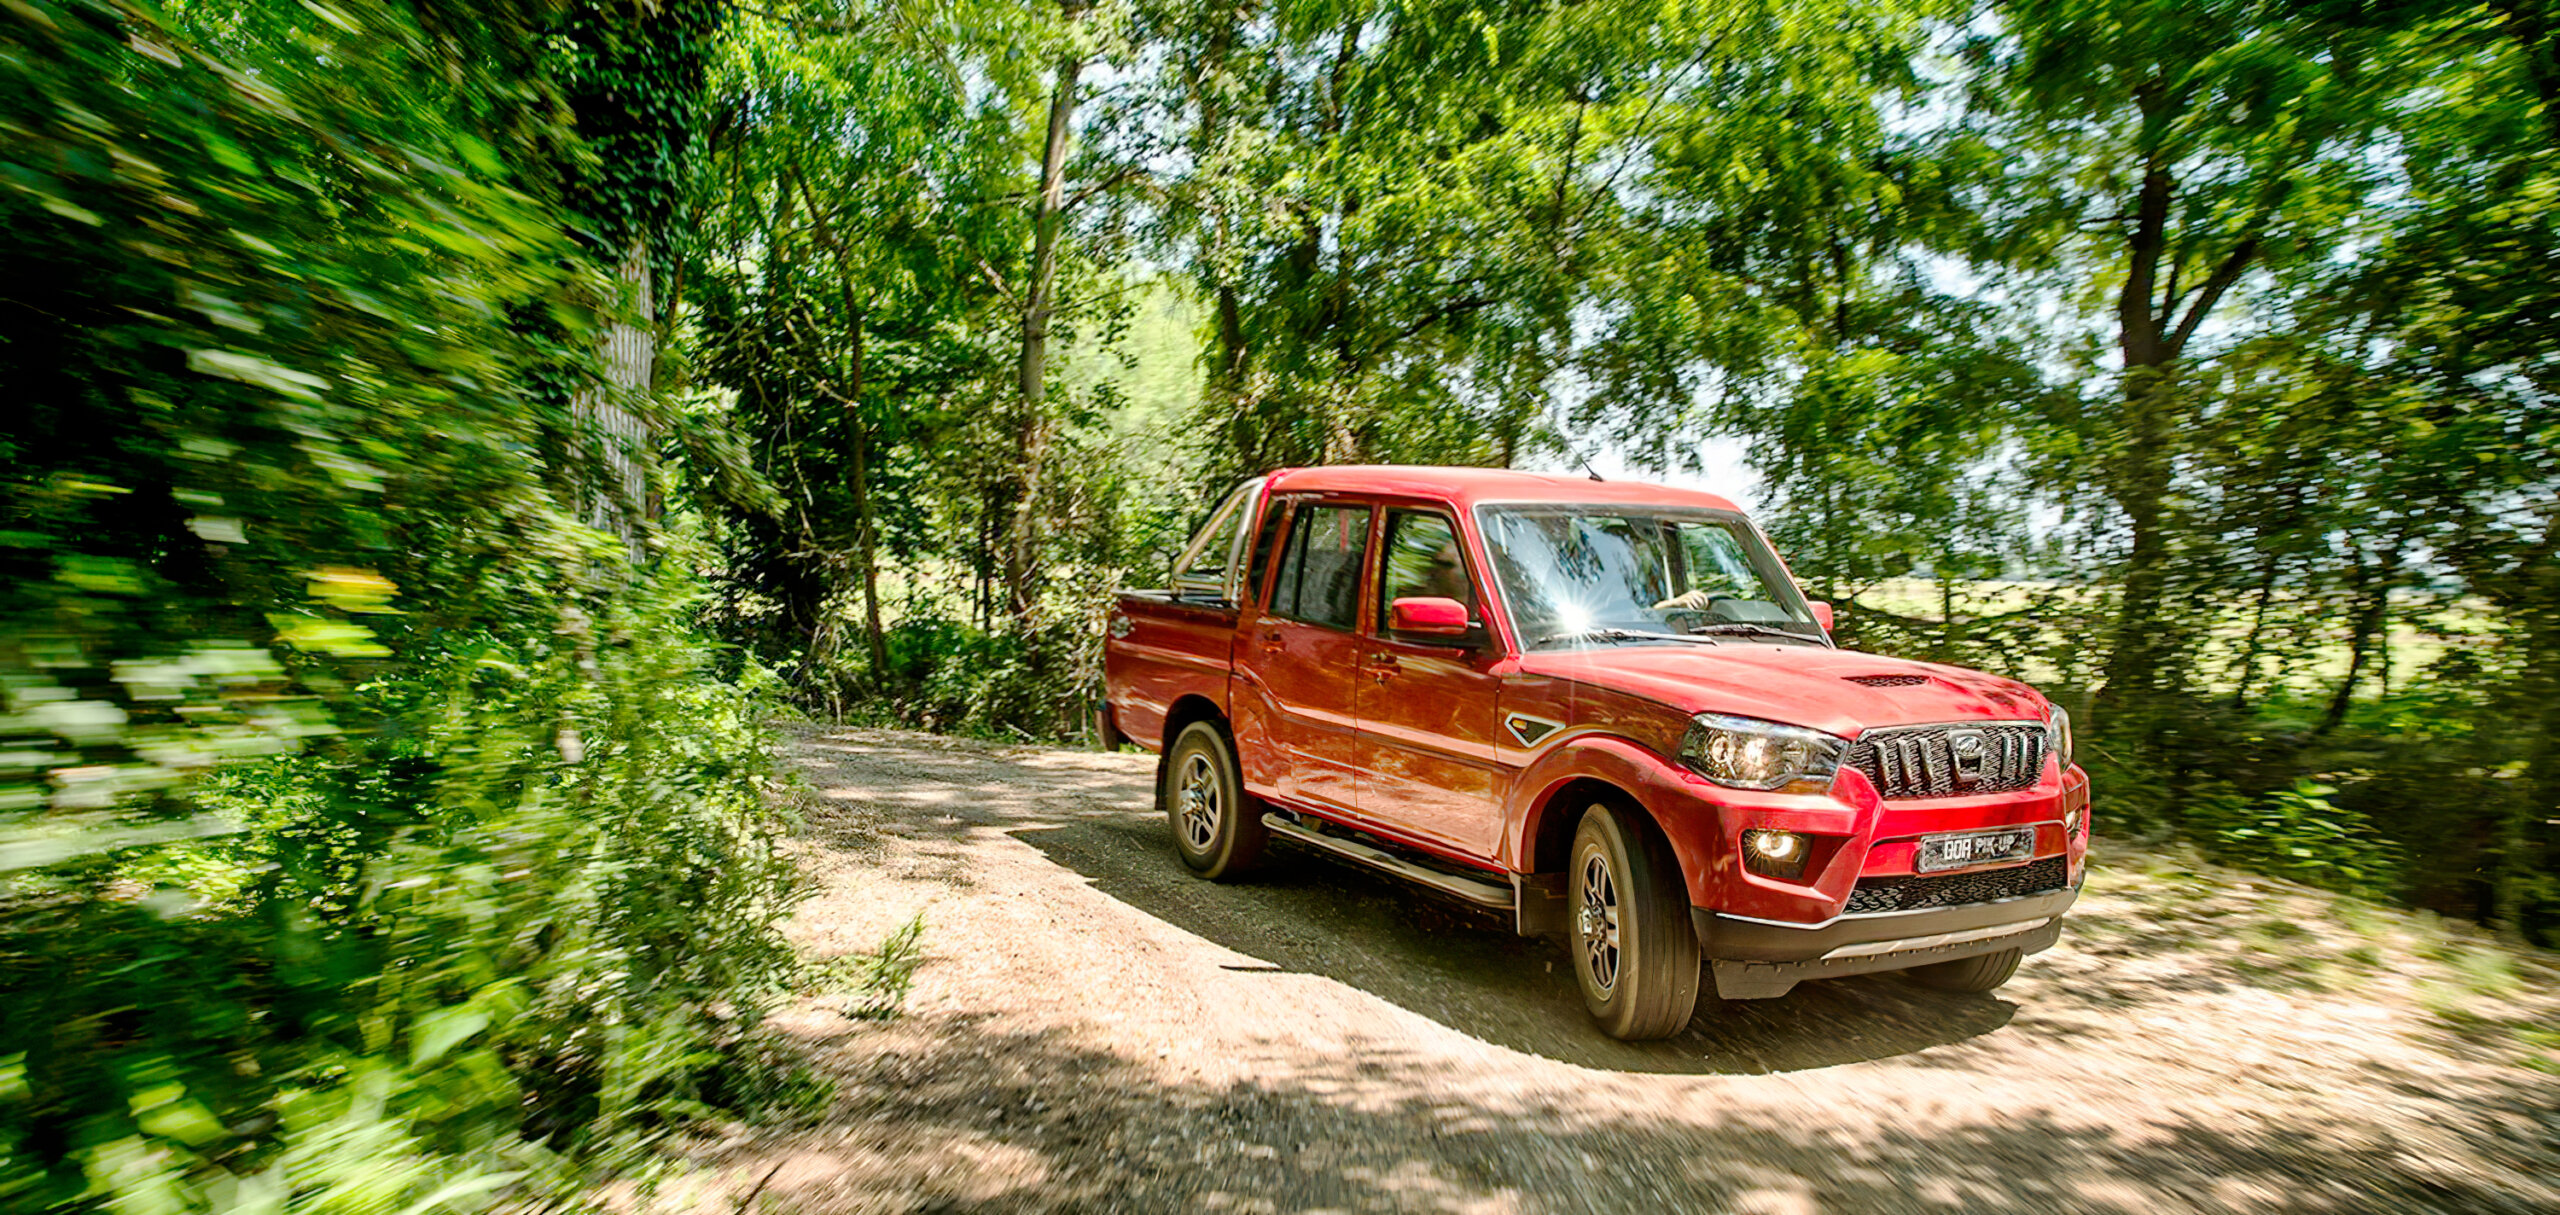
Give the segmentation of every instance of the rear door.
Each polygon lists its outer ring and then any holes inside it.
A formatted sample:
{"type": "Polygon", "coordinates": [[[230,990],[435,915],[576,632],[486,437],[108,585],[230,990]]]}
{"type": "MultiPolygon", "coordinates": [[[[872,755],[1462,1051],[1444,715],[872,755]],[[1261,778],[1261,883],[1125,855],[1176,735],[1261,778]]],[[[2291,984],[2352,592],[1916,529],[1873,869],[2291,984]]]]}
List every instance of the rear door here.
{"type": "Polygon", "coordinates": [[[1376,591],[1367,615],[1359,697],[1359,809],[1369,820],[1471,857],[1494,858],[1503,826],[1495,751],[1500,677],[1492,672],[1501,655],[1484,626],[1482,584],[1451,515],[1439,509],[1390,507],[1384,515],[1376,591]],[[1478,629],[1466,639],[1400,637],[1388,628],[1389,606],[1398,597],[1454,598],[1465,604],[1478,629]]]}
{"type": "Polygon", "coordinates": [[[1372,509],[1367,503],[1336,499],[1302,499],[1292,503],[1263,608],[1242,632],[1236,664],[1240,705],[1251,704],[1252,721],[1239,720],[1239,742],[1257,758],[1246,763],[1248,786],[1280,798],[1349,811],[1356,809],[1357,722],[1354,711],[1355,683],[1362,643],[1358,627],[1372,509]]]}

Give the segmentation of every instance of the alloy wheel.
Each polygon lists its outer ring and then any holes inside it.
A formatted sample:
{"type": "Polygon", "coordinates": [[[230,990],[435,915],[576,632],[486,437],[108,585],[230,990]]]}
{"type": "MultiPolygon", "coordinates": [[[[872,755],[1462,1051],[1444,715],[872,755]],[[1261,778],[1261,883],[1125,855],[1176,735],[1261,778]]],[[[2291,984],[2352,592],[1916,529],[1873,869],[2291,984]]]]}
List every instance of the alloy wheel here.
{"type": "Polygon", "coordinates": [[[1577,920],[1583,966],[1595,990],[1605,996],[1614,992],[1621,966],[1619,905],[1616,883],[1605,852],[1596,850],[1586,855],[1582,870],[1582,903],[1577,920]]]}
{"type": "Polygon", "coordinates": [[[1206,852],[1214,842],[1223,812],[1223,788],[1211,756],[1196,751],[1185,759],[1177,786],[1181,828],[1186,843],[1194,852],[1206,852]]]}

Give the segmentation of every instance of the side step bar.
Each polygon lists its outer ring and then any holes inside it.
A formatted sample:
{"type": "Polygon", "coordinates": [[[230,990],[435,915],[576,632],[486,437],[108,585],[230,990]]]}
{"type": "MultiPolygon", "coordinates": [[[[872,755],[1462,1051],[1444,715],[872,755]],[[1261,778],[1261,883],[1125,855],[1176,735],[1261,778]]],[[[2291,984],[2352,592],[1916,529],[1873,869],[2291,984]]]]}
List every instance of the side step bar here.
{"type": "Polygon", "coordinates": [[[1368,844],[1321,834],[1280,813],[1266,813],[1262,821],[1271,832],[1342,857],[1433,888],[1490,909],[1511,910],[1516,906],[1513,888],[1443,872],[1409,862],[1368,844]]]}

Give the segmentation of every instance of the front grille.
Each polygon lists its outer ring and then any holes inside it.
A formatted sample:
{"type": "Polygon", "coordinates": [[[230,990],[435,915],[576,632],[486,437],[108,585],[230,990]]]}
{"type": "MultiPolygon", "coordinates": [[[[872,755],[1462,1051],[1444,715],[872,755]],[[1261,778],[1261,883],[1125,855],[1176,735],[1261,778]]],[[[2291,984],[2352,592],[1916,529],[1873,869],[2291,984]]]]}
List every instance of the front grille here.
{"type": "Polygon", "coordinates": [[[1887,675],[1865,675],[1844,677],[1850,682],[1872,687],[1898,687],[1919,686],[1929,682],[1928,676],[1901,674],[1887,675]]]}
{"type": "Polygon", "coordinates": [[[2036,723],[1996,723],[1980,725],[1936,725],[1870,730],[1851,743],[1845,763],[1862,771],[1887,800],[2017,791],[2034,785],[2042,772],[2047,738],[2046,726],[2036,723]]]}
{"type": "Polygon", "coordinates": [[[1843,914],[1856,915],[1950,907],[2059,890],[2067,885],[2067,862],[2058,856],[2011,868],[1946,876],[1886,877],[1863,879],[1855,886],[1843,914]]]}

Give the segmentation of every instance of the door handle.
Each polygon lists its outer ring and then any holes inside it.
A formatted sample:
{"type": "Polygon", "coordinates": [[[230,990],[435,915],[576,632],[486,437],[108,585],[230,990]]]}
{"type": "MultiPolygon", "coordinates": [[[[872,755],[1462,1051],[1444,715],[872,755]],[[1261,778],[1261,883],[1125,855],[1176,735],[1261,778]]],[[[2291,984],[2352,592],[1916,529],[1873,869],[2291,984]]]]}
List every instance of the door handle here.
{"type": "Polygon", "coordinates": [[[1278,630],[1268,630],[1263,633],[1261,638],[1265,652],[1276,652],[1281,648],[1282,636],[1278,630]]]}
{"type": "Polygon", "coordinates": [[[1400,673],[1400,665],[1395,655],[1388,652],[1378,652],[1368,656],[1370,665],[1367,671],[1372,679],[1381,684],[1390,678],[1400,673]]]}

